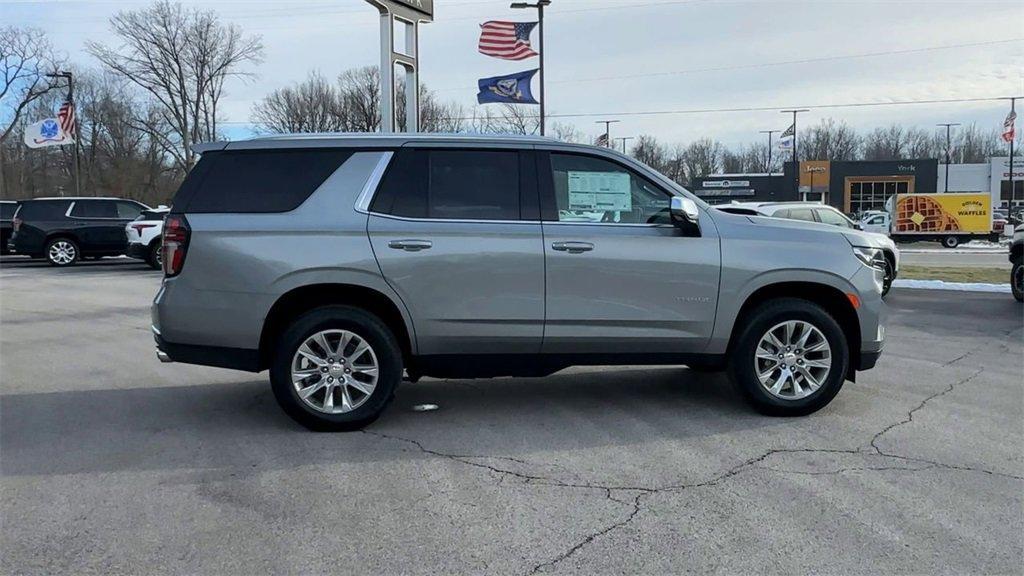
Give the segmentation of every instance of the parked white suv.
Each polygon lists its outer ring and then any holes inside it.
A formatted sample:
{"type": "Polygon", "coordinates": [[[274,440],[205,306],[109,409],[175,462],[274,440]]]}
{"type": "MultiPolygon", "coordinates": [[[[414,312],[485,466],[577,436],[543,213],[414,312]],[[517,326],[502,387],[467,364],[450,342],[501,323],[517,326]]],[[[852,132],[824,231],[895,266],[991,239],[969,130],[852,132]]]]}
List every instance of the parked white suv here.
{"type": "Polygon", "coordinates": [[[731,204],[717,206],[720,210],[740,214],[759,215],[827,224],[850,229],[862,230],[871,234],[881,246],[885,259],[878,264],[884,271],[883,297],[887,294],[898,274],[900,255],[895,243],[887,234],[865,226],[863,222],[856,223],[834,207],[816,202],[735,202],[731,204]]]}
{"type": "Polygon", "coordinates": [[[128,242],[126,253],[128,256],[146,261],[153,269],[161,269],[161,240],[164,220],[170,209],[164,205],[153,209],[145,210],[133,221],[126,225],[125,230],[128,242]]]}

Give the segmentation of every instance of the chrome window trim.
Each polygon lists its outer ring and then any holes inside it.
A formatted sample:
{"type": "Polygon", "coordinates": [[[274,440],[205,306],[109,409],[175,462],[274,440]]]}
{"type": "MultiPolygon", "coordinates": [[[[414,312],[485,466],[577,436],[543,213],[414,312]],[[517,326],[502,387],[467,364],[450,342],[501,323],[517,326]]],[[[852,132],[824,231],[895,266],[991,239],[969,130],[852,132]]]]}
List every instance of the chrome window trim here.
{"type": "Polygon", "coordinates": [[[453,223],[476,224],[515,224],[519,225],[528,224],[541,224],[542,222],[539,218],[535,220],[521,220],[523,219],[510,220],[463,219],[422,218],[416,218],[392,215],[368,211],[368,215],[395,220],[414,222],[435,223],[453,223]]]}
{"type": "Polygon", "coordinates": [[[363,188],[356,200],[355,211],[366,214],[370,214],[369,207],[378,188],[385,172],[394,154],[394,151],[383,151],[376,165],[372,171],[363,188]]]}
{"type": "MultiPolygon", "coordinates": [[[[97,220],[120,221],[135,221],[131,218],[113,217],[115,218],[105,217],[83,217],[75,216],[71,214],[77,202],[77,200],[71,202],[68,209],[65,214],[65,217],[72,219],[85,220],[97,220]]],[[[139,206],[145,206],[132,200],[108,198],[96,198],[87,200],[99,200],[113,202],[115,203],[119,201],[133,203],[139,206]]],[[[140,215],[142,210],[146,210],[146,208],[140,208],[140,215]]]]}
{"type": "Polygon", "coordinates": [[[671,224],[628,223],[606,222],[582,222],[560,221],[544,221],[544,225],[577,226],[594,226],[617,227],[632,227],[655,228],[674,228],[675,226],[671,224]]]}

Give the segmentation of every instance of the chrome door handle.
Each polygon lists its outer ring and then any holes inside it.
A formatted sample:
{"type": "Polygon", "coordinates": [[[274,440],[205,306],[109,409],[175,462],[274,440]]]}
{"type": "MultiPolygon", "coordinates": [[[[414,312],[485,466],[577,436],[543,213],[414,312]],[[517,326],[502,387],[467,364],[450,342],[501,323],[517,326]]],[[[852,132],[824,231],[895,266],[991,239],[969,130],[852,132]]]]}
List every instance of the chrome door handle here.
{"type": "Polygon", "coordinates": [[[428,249],[432,247],[432,242],[424,240],[394,240],[389,242],[388,246],[393,249],[399,249],[411,252],[416,252],[428,249]]]}
{"type": "Polygon", "coordinates": [[[594,244],[586,242],[554,242],[552,245],[552,249],[559,251],[565,251],[571,254],[577,254],[593,250],[594,248],[594,244]]]}

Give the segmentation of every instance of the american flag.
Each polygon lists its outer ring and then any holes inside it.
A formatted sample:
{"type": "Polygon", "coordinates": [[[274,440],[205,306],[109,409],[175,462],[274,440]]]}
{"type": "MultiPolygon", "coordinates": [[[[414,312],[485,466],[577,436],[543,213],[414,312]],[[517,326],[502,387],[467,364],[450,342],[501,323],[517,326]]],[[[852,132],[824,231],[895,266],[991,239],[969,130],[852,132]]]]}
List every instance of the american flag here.
{"type": "Polygon", "coordinates": [[[1004,122],[1002,137],[1005,142],[1010,142],[1014,140],[1015,136],[1015,128],[1016,112],[1011,110],[1004,122]]]}
{"type": "Polygon", "coordinates": [[[61,129],[69,137],[75,137],[75,111],[74,102],[68,98],[63,103],[58,112],[58,118],[61,129]]]}
{"type": "Polygon", "coordinates": [[[539,55],[530,46],[530,35],[537,22],[489,21],[481,24],[481,34],[479,44],[479,52],[486,55],[509,60],[521,60],[539,55]]]}
{"type": "Polygon", "coordinates": [[[609,147],[609,138],[607,133],[603,134],[600,134],[595,141],[595,146],[600,146],[609,147]]]}

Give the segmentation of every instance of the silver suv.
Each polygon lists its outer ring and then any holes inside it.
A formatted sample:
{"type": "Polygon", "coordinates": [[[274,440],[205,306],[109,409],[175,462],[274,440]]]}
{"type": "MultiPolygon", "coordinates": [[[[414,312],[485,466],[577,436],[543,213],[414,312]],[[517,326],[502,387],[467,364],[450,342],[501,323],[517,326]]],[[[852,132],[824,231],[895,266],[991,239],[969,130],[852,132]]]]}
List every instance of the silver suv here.
{"type": "Polygon", "coordinates": [[[701,370],[727,370],[741,393],[761,412],[777,415],[806,415],[828,404],[847,379],[875,364],[883,347],[880,248],[870,235],[832,226],[715,211],[660,173],[609,149],[562,143],[543,138],[403,134],[399,135],[287,136],[201,146],[202,158],[177,193],[162,236],[164,278],[151,312],[160,359],[259,372],[268,368],[273,391],[282,408],[305,427],[323,430],[351,430],[367,425],[381,415],[402,379],[546,376],[571,365],[678,364],[701,370]]]}

